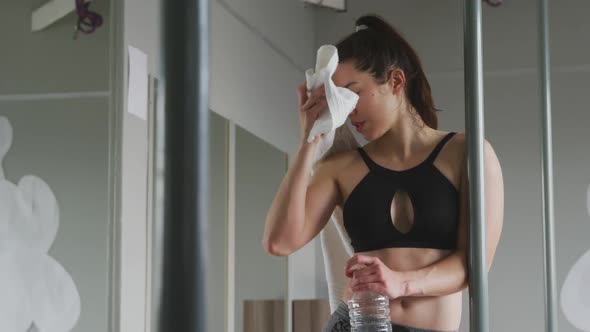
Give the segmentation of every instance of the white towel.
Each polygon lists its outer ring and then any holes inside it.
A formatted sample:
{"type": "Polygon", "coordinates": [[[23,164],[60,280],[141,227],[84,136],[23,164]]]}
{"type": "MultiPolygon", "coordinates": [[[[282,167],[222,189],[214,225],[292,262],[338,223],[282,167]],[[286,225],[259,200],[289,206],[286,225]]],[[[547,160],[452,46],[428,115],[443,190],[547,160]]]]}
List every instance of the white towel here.
{"type": "Polygon", "coordinates": [[[320,233],[320,239],[324,263],[326,282],[328,290],[330,308],[333,313],[341,301],[344,291],[348,284],[348,279],[345,275],[344,268],[347,262],[352,256],[354,251],[350,243],[350,239],[344,228],[343,221],[342,210],[338,206],[331,216],[329,221],[320,233]]]}
{"type": "MultiPolygon", "coordinates": [[[[318,48],[315,72],[312,68],[306,71],[307,90],[312,91],[324,85],[328,109],[321,112],[314,123],[307,140],[312,143],[316,135],[325,134],[318,143],[313,159],[314,163],[330,154],[343,150],[354,148],[359,145],[347,126],[342,126],[358,102],[358,95],[348,89],[337,87],[331,78],[338,64],[338,57],[337,48],[332,45],[325,45],[318,48]],[[338,127],[338,135],[335,134],[338,127]]],[[[343,224],[342,211],[336,207],[325,228],[320,232],[320,238],[324,262],[326,279],[328,288],[331,311],[334,312],[342,296],[348,281],[344,273],[344,265],[351,256],[353,252],[348,235],[344,229],[343,224]]]]}
{"type": "Polygon", "coordinates": [[[307,87],[307,91],[312,91],[323,86],[325,87],[325,94],[328,105],[328,109],[321,112],[314,124],[307,139],[310,144],[317,135],[324,134],[318,143],[315,155],[314,160],[318,160],[329,150],[333,143],[336,128],[340,127],[345,123],[348,116],[354,109],[358,101],[358,95],[347,88],[337,87],[331,78],[337,67],[339,61],[337,49],[334,45],[323,45],[318,49],[315,69],[309,69],[305,72],[307,87]]]}
{"type": "MultiPolygon", "coordinates": [[[[337,206],[330,217],[330,219],[320,233],[320,240],[325,271],[324,270],[328,291],[329,301],[331,312],[335,311],[341,300],[345,289],[349,281],[344,272],[345,265],[349,258],[353,255],[354,251],[350,243],[350,238],[344,227],[342,209],[337,206]]],[[[358,139],[355,137],[348,126],[344,125],[339,128],[335,131],[335,137],[332,145],[323,158],[326,158],[335,153],[355,149],[360,146],[358,139]]]]}
{"type": "MultiPolygon", "coordinates": [[[[337,48],[332,45],[324,45],[318,49],[315,71],[311,69],[306,71],[307,90],[312,91],[325,85],[325,92],[328,105],[328,109],[321,112],[319,117],[315,121],[307,140],[312,143],[316,135],[325,134],[319,141],[313,158],[314,164],[321,159],[339,151],[353,149],[360,146],[348,126],[344,125],[348,116],[354,109],[358,101],[358,95],[348,89],[335,86],[332,77],[338,64],[337,48]]],[[[331,311],[334,312],[341,299],[348,280],[344,273],[344,266],[353,253],[349,238],[343,226],[342,210],[337,207],[333,212],[327,225],[320,233],[320,237],[325,269],[325,275],[328,288],[331,311]]]]}

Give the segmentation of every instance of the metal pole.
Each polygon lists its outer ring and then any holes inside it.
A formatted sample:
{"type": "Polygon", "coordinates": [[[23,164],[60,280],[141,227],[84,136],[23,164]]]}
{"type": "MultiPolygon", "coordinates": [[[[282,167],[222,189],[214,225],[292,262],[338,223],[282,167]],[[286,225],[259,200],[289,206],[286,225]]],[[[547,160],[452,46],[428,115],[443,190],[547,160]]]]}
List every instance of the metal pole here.
{"type": "Polygon", "coordinates": [[[207,232],[206,225],[208,219],[207,198],[208,187],[209,135],[208,129],[209,115],[208,107],[209,55],[209,2],[205,0],[176,0],[163,2],[163,44],[164,56],[163,63],[165,98],[166,146],[164,215],[164,245],[162,290],[158,330],[164,332],[176,331],[202,332],[207,330],[206,308],[205,301],[207,232]]]}
{"type": "Polygon", "coordinates": [[[469,197],[469,284],[470,306],[470,331],[477,332],[488,332],[489,325],[488,304],[488,285],[486,255],[484,183],[484,127],[483,104],[483,83],[481,25],[481,0],[464,0],[464,19],[465,102],[467,141],[467,170],[469,197]]]}
{"type": "Polygon", "coordinates": [[[557,312],[556,305],[557,297],[556,293],[554,229],[553,169],[552,136],[551,98],[550,83],[550,67],[549,34],[548,0],[541,0],[539,3],[539,42],[541,59],[540,60],[540,78],[542,113],[541,115],[542,123],[541,141],[542,145],[541,153],[542,167],[543,219],[544,255],[545,288],[545,308],[546,326],[545,331],[550,332],[557,332],[557,312]]]}

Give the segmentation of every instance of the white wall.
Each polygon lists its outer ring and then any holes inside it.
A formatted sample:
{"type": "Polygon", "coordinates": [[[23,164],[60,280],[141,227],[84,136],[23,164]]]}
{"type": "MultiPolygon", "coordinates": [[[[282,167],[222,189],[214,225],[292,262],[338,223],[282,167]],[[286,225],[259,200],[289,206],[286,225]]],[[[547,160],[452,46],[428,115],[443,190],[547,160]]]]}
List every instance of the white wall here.
{"type": "MultiPolygon", "coordinates": [[[[503,233],[489,279],[491,331],[509,331],[518,330],[535,331],[544,329],[543,286],[542,224],[540,156],[539,93],[537,70],[537,57],[536,2],[531,0],[507,1],[499,8],[483,7],[486,138],[492,143],[503,167],[505,186],[505,220],[503,233]]],[[[585,15],[590,9],[590,4],[585,1],[568,0],[550,3],[552,68],[556,224],[557,284],[560,289],[569,268],[588,248],[587,235],[590,228],[590,222],[585,209],[586,191],[590,182],[590,154],[584,142],[589,140],[590,113],[585,99],[590,73],[590,48],[586,40],[590,25],[585,15]]],[[[404,34],[420,55],[431,83],[436,105],[446,111],[439,114],[441,130],[464,131],[462,2],[438,1],[367,1],[360,2],[349,1],[349,11],[343,14],[320,12],[317,17],[318,45],[334,42],[354,27],[354,19],[365,13],[377,13],[384,16],[404,34]]],[[[559,312],[559,331],[576,331],[559,312]]],[[[468,330],[468,305],[465,300],[461,332],[468,330]]]]}
{"type": "Polygon", "coordinates": [[[161,80],[162,71],[160,62],[162,54],[160,32],[160,12],[161,2],[157,0],[125,0],[121,6],[123,10],[123,48],[118,55],[124,58],[123,75],[123,95],[121,108],[122,126],[121,175],[120,259],[120,331],[148,331],[152,318],[150,314],[149,299],[151,286],[148,274],[151,261],[150,253],[148,208],[152,206],[148,198],[148,122],[127,112],[128,59],[126,46],[130,45],[139,49],[148,55],[148,65],[150,74],[161,80]]]}

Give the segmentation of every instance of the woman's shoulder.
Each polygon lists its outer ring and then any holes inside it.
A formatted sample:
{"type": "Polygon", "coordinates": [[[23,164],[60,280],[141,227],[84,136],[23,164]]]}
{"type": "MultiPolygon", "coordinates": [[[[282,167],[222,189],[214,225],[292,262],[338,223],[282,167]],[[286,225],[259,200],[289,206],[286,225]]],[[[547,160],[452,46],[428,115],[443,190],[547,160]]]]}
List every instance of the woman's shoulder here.
{"type": "Polygon", "coordinates": [[[352,164],[359,158],[358,147],[354,147],[356,148],[352,148],[332,153],[318,162],[317,167],[321,167],[325,169],[328,169],[334,174],[352,164]]]}
{"type": "Polygon", "coordinates": [[[465,151],[466,147],[466,136],[464,132],[453,132],[455,133],[450,141],[451,145],[457,150],[461,151],[465,151]]]}
{"type": "Polygon", "coordinates": [[[464,152],[466,147],[466,140],[465,133],[460,132],[436,130],[438,138],[437,139],[439,143],[446,137],[452,134],[452,137],[443,145],[443,150],[446,150],[447,154],[456,155],[464,152]]]}
{"type": "MultiPolygon", "coordinates": [[[[456,160],[460,158],[464,162],[466,161],[467,149],[467,133],[463,132],[457,132],[451,140],[449,140],[448,145],[449,145],[447,154],[452,158],[456,160]]],[[[484,155],[487,163],[489,159],[493,160],[497,158],[493,145],[488,139],[484,139],[483,145],[484,151],[484,155]]]]}
{"type": "MultiPolygon", "coordinates": [[[[467,146],[467,133],[463,132],[456,132],[454,136],[449,142],[452,145],[454,145],[456,149],[466,152],[467,146]]],[[[484,148],[486,151],[491,150],[493,151],[493,147],[491,142],[487,139],[484,139],[484,148]]]]}

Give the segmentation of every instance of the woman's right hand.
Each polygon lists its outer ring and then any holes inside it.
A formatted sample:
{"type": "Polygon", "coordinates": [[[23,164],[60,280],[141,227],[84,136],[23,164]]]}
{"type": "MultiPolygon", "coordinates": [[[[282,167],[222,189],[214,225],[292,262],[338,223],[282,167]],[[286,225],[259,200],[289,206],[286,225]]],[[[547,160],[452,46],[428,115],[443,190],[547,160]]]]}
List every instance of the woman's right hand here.
{"type": "MultiPolygon", "coordinates": [[[[306,144],[310,132],[316,119],[319,117],[320,112],[328,107],[327,101],[325,97],[325,91],[323,86],[313,91],[309,97],[307,96],[306,81],[297,88],[297,94],[299,98],[299,112],[301,131],[301,142],[306,144]]],[[[316,144],[321,136],[316,136],[312,144],[316,144]]]]}

